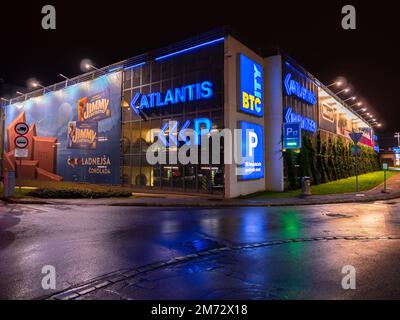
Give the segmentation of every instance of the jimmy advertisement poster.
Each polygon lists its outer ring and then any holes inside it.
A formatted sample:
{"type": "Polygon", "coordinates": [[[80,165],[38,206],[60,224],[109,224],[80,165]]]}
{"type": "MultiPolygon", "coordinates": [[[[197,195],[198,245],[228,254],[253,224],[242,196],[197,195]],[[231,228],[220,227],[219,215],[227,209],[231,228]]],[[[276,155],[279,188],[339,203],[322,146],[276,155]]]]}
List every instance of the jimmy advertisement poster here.
{"type": "Polygon", "coordinates": [[[3,155],[5,169],[16,171],[18,177],[20,171],[23,179],[33,179],[55,181],[68,181],[116,184],[120,184],[120,133],[121,73],[117,72],[89,81],[76,84],[61,90],[47,92],[43,95],[7,106],[5,113],[5,148],[3,155]],[[28,157],[23,159],[15,159],[14,154],[16,134],[14,128],[17,122],[25,122],[29,125],[28,140],[28,157]]]}

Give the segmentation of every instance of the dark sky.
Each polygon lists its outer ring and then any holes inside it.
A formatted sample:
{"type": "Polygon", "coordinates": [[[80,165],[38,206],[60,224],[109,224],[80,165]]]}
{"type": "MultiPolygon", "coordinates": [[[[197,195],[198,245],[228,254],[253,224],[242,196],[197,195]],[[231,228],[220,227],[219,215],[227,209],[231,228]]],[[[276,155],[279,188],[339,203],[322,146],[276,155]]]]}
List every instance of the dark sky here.
{"type": "Polygon", "coordinates": [[[35,77],[46,85],[62,80],[56,76],[59,71],[70,77],[80,74],[79,62],[84,58],[90,58],[99,67],[155,49],[223,25],[229,25],[263,49],[277,44],[324,83],[329,84],[338,76],[345,76],[354,89],[354,93],[365,101],[383,125],[380,133],[389,135],[400,129],[397,96],[400,49],[399,37],[400,31],[398,12],[389,1],[370,2],[366,1],[270,1],[187,1],[183,2],[147,0],[141,1],[118,0],[100,1],[49,1],[1,1],[0,8],[1,56],[0,77],[6,83],[24,86],[28,78],[35,77]],[[41,6],[52,3],[57,9],[57,30],[47,32],[41,28],[41,6]],[[357,11],[357,30],[346,31],[341,28],[341,7],[346,4],[353,4],[357,11]]]}

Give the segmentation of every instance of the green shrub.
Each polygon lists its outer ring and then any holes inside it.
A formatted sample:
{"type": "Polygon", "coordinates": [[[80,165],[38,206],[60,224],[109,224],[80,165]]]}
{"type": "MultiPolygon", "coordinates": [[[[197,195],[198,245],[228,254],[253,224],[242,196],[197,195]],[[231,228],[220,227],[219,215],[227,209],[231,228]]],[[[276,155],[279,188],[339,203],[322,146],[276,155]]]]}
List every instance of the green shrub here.
{"type": "Polygon", "coordinates": [[[130,197],[133,193],[126,191],[115,191],[111,190],[105,191],[96,191],[77,189],[59,189],[43,188],[39,188],[29,192],[28,196],[43,198],[51,198],[55,199],[56,198],[63,199],[86,198],[98,198],[119,197],[130,197]]]}
{"type": "MultiPolygon", "coordinates": [[[[352,142],[347,142],[340,136],[335,137],[329,136],[323,139],[319,132],[315,138],[311,138],[307,135],[302,136],[302,147],[299,154],[295,153],[288,149],[284,154],[285,175],[286,179],[285,189],[292,190],[300,187],[299,184],[300,178],[305,175],[311,177],[312,186],[336,180],[350,177],[355,175],[355,157],[351,155],[352,142]]],[[[380,170],[380,161],[379,157],[371,147],[361,146],[362,151],[361,155],[357,157],[359,174],[380,170]]]]}

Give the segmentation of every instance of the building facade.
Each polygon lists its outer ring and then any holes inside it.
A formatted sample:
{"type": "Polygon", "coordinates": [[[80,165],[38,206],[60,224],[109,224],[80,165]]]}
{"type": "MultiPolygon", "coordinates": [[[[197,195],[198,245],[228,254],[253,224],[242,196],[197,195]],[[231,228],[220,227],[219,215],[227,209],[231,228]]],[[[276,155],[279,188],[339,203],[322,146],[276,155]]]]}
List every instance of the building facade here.
{"type": "Polygon", "coordinates": [[[157,192],[210,193],[229,198],[265,190],[282,191],[289,186],[287,182],[292,174],[287,166],[283,144],[285,123],[293,123],[301,128],[301,137],[308,137],[315,145],[322,135],[323,139],[342,137],[347,144],[350,132],[355,131],[362,133],[361,143],[368,148],[374,147],[373,130],[368,123],[316,79],[285,54],[279,51],[266,57],[251,49],[229,32],[219,31],[206,34],[172,46],[113,64],[104,68],[14,99],[3,107],[3,169],[13,171],[24,179],[85,182],[107,184],[123,184],[137,189],[157,192]],[[174,154],[190,144],[198,145],[197,159],[209,160],[185,163],[175,160],[174,154]],[[23,157],[18,147],[19,133],[15,130],[17,123],[28,123],[26,152],[23,157]],[[146,156],[157,144],[154,155],[165,154],[167,162],[153,163],[146,156]],[[206,148],[205,142],[213,139],[215,133],[220,139],[216,148],[206,148]],[[220,135],[222,131],[232,136],[220,135]]]}

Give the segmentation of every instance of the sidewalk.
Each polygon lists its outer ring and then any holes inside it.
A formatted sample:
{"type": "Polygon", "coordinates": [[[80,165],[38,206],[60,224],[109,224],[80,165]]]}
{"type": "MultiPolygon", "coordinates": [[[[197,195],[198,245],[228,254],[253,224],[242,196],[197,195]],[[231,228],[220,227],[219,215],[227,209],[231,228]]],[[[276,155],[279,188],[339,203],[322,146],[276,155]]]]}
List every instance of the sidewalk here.
{"type": "Polygon", "coordinates": [[[376,187],[372,190],[356,193],[321,195],[308,196],[304,198],[300,197],[277,198],[237,199],[227,199],[217,198],[211,195],[209,196],[201,195],[197,196],[193,195],[159,194],[134,193],[135,198],[112,198],[90,199],[47,199],[31,198],[11,199],[7,200],[8,203],[31,204],[66,205],[93,205],[116,206],[180,207],[231,207],[282,206],[310,205],[323,204],[366,202],[382,201],[400,198],[400,174],[390,178],[387,182],[387,187],[388,193],[382,193],[383,188],[383,184],[376,187]]]}

